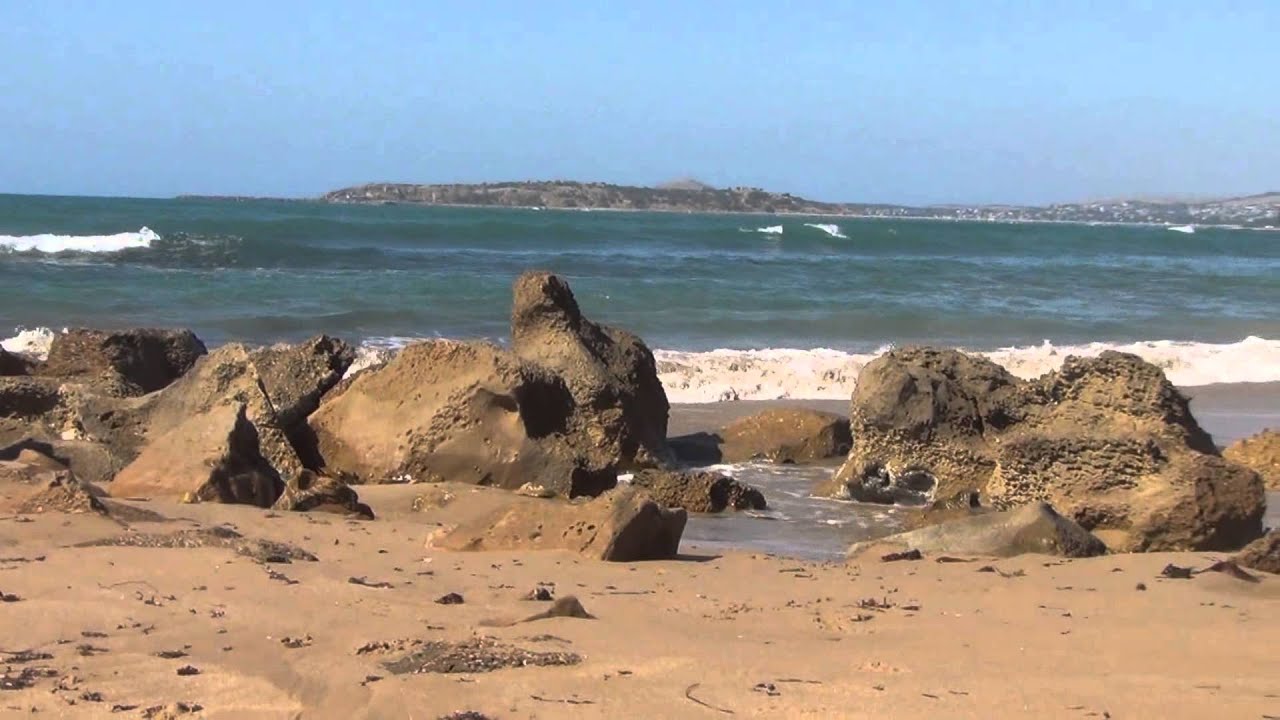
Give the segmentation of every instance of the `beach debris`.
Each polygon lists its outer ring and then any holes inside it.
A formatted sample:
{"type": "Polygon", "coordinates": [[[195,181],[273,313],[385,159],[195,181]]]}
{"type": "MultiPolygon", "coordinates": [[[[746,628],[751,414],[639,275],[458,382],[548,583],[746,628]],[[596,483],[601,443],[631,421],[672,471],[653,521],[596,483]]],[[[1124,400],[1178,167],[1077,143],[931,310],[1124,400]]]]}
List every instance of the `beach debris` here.
{"type": "Polygon", "coordinates": [[[694,683],[687,687],[684,694],[685,698],[697,704],[712,710],[725,714],[735,714],[733,710],[728,709],[715,706],[708,703],[693,696],[693,692],[702,685],[699,683],[694,683]]]}
{"type": "Polygon", "coordinates": [[[80,633],[82,637],[87,638],[104,638],[108,637],[107,633],[99,631],[89,630],[85,630],[80,633]]]}
{"type": "Polygon", "coordinates": [[[753,692],[759,692],[771,696],[778,696],[781,694],[774,683],[761,682],[752,687],[753,692]]]}
{"type": "Polygon", "coordinates": [[[1218,561],[1205,569],[1199,571],[1200,573],[1209,572],[1218,572],[1243,581],[1254,583],[1260,582],[1260,578],[1244,570],[1235,562],[1231,560],[1218,561]]]}
{"type": "Polygon", "coordinates": [[[483,673],[505,668],[536,666],[558,666],[575,665],[581,662],[581,655],[565,652],[535,652],[500,643],[492,637],[479,636],[460,642],[433,641],[397,660],[384,663],[384,667],[393,674],[448,673],[483,673]]]}
{"type": "Polygon", "coordinates": [[[911,561],[915,561],[923,559],[922,553],[917,549],[911,549],[905,551],[886,554],[881,557],[881,562],[911,561]]]}
{"type": "Polygon", "coordinates": [[[297,637],[287,636],[280,639],[280,643],[285,647],[291,649],[296,649],[312,645],[313,639],[309,633],[301,637],[297,637]]]}
{"type": "Polygon", "coordinates": [[[547,585],[539,584],[520,599],[531,601],[541,601],[545,602],[554,600],[554,585],[549,586],[547,585]]]}
{"type": "Polygon", "coordinates": [[[1147,587],[1145,583],[1139,581],[1134,588],[1138,591],[1146,591],[1147,587]]]}
{"type": "Polygon", "coordinates": [[[21,601],[23,599],[19,596],[11,593],[6,593],[0,590],[0,602],[7,603],[12,603],[21,601]]]}
{"type": "Polygon", "coordinates": [[[77,653],[82,656],[91,656],[109,653],[110,649],[95,646],[91,644],[85,643],[77,646],[76,649],[77,653]]]}
{"type": "Polygon", "coordinates": [[[1193,574],[1192,568],[1179,566],[1172,564],[1167,564],[1160,574],[1162,577],[1170,579],[1191,579],[1193,574]]]}
{"type": "Polygon", "coordinates": [[[976,571],[980,573],[994,573],[1006,578],[1024,577],[1026,574],[1024,570],[1019,569],[1009,572],[1003,571],[996,567],[989,565],[985,565],[976,571]]]}
{"type": "Polygon", "coordinates": [[[594,705],[595,701],[587,699],[580,699],[575,697],[571,698],[550,698],[539,695],[530,695],[531,699],[541,702],[566,704],[573,705],[594,705]]]}
{"type": "Polygon", "coordinates": [[[476,711],[460,711],[441,716],[436,720],[494,720],[488,716],[476,711]]]}
{"type": "Polygon", "coordinates": [[[950,556],[944,556],[936,557],[935,562],[943,564],[954,563],[970,563],[976,560],[973,558],[961,558],[950,556]]]}
{"type": "Polygon", "coordinates": [[[16,673],[7,670],[0,675],[0,690],[22,690],[32,687],[37,680],[51,678],[57,676],[58,672],[52,668],[40,667],[25,667],[16,673]]]}
{"type": "MultiPolygon", "coordinates": [[[[202,705],[192,702],[179,702],[153,706],[143,709],[142,716],[145,720],[164,720],[173,718],[183,715],[199,713],[204,709],[202,705]]],[[[129,710],[138,706],[128,706],[129,710]]]]}
{"type": "Polygon", "coordinates": [[[53,654],[26,649],[17,651],[0,650],[0,654],[7,656],[5,662],[11,664],[25,664],[42,660],[48,660],[53,658],[53,654]]]}
{"type": "Polygon", "coordinates": [[[436,599],[434,602],[443,605],[453,605],[462,604],[465,602],[464,598],[461,594],[454,592],[450,592],[436,599]]]}
{"type": "Polygon", "coordinates": [[[198,675],[201,671],[196,667],[189,665],[184,665],[176,670],[176,675],[184,677],[198,675]]]}
{"type": "Polygon", "coordinates": [[[358,577],[348,577],[348,583],[365,587],[377,589],[388,589],[394,587],[392,583],[384,581],[371,581],[363,576],[358,577]]]}

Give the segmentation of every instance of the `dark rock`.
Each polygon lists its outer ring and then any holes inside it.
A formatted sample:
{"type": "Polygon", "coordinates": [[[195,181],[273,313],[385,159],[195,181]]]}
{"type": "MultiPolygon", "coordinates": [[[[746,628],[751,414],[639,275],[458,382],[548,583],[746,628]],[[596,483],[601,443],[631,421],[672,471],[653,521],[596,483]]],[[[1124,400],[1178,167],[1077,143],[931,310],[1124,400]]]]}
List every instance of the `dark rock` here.
{"type": "Polygon", "coordinates": [[[40,417],[54,410],[59,404],[59,383],[55,380],[47,378],[21,377],[0,377],[0,418],[31,419],[40,417]]]}
{"type": "Polygon", "coordinates": [[[905,551],[889,553],[884,555],[880,558],[882,562],[915,561],[923,559],[923,555],[917,548],[905,551]]]}
{"type": "Polygon", "coordinates": [[[643,489],[664,506],[682,508],[690,512],[705,513],[717,513],[727,509],[738,510],[764,510],[768,504],[759,489],[742,484],[730,477],[714,472],[675,472],[649,469],[637,471],[632,478],[632,485],[643,489]]]}
{"type": "Polygon", "coordinates": [[[1007,511],[984,514],[931,526],[884,538],[855,544],[849,549],[849,557],[855,557],[872,551],[879,553],[896,548],[898,552],[914,550],[923,553],[1009,557],[1027,553],[1035,553],[1068,557],[1088,557],[1106,554],[1107,548],[1101,541],[1069,519],[1060,515],[1050,505],[1038,503],[1007,511]]]}
{"type": "Polygon", "coordinates": [[[189,330],[135,329],[116,331],[106,331],[78,328],[55,334],[47,359],[35,370],[40,375],[63,378],[85,378],[101,383],[112,394],[130,396],[146,394],[165,387],[187,372],[199,357],[207,353],[204,344],[189,330]]]}
{"type": "Polygon", "coordinates": [[[444,605],[456,605],[464,603],[464,597],[458,593],[450,592],[436,599],[434,603],[444,605]]]}
{"type": "Polygon", "coordinates": [[[276,414],[278,423],[287,432],[300,425],[319,407],[322,397],[340,381],[355,359],[355,350],[345,342],[322,334],[297,345],[280,345],[252,351],[250,357],[276,414]]]}
{"type": "Polygon", "coordinates": [[[1162,577],[1170,579],[1191,579],[1193,575],[1192,568],[1179,566],[1172,564],[1167,564],[1161,573],[1162,577]]]}
{"type": "Polygon", "coordinates": [[[0,346],[0,376],[20,376],[29,374],[34,364],[24,356],[9,352],[0,346]]]}

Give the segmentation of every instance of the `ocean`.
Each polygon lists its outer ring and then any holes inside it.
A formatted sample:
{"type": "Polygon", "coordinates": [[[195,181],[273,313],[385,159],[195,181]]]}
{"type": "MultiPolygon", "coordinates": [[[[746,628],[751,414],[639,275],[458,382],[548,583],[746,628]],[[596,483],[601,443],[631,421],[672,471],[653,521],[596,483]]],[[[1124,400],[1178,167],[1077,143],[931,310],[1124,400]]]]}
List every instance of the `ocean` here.
{"type": "Polygon", "coordinates": [[[158,325],[190,327],[208,343],[297,341],[320,331],[372,346],[396,346],[419,337],[506,338],[511,282],[523,269],[546,268],[566,276],[589,317],[637,331],[658,353],[673,402],[847,396],[859,366],[887,346],[928,342],[987,352],[1020,375],[1033,376],[1055,367],[1066,353],[1096,353],[1110,346],[1135,351],[1159,363],[1179,385],[1280,380],[1280,233],[1204,228],[1190,234],[1158,227],[967,223],[901,220],[340,205],[301,202],[127,199],[0,196],[0,337],[43,328],[158,325]]]}
{"type": "MultiPolygon", "coordinates": [[[[941,344],[984,353],[1027,378],[1054,369],[1066,354],[1096,354],[1110,347],[1135,352],[1160,365],[1179,386],[1280,381],[1280,233],[1211,228],[1179,233],[1162,227],[1064,224],[1011,224],[780,216],[336,205],[305,202],[0,196],[0,337],[7,349],[38,348],[62,327],[178,326],[191,328],[211,346],[234,340],[265,344],[328,333],[376,350],[431,337],[484,338],[503,343],[508,333],[511,281],[526,268],[551,269],[567,278],[588,317],[635,331],[655,350],[668,394],[673,403],[779,399],[847,399],[860,367],[885,348],[916,343],[941,344]]],[[[803,503],[802,470],[785,473],[745,468],[748,478],[783,493],[812,527],[841,524],[827,504],[803,503]]],[[[881,508],[857,516],[882,519],[881,508]]]]}

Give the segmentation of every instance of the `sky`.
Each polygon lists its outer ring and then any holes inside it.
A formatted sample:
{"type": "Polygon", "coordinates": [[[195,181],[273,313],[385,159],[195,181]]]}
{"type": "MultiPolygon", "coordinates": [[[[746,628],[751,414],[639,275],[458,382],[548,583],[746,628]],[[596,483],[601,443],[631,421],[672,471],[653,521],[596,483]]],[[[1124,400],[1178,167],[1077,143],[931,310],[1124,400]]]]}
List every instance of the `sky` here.
{"type": "Polygon", "coordinates": [[[689,176],[720,186],[749,185],[823,200],[910,203],[1041,203],[1131,196],[1232,195],[1280,189],[1280,2],[1116,1],[777,2],[773,0],[432,2],[428,0],[185,2],[3,0],[0,8],[0,193],[167,196],[184,193],[308,196],[367,181],[462,182],[533,179],[591,180],[644,185],[689,176]]]}

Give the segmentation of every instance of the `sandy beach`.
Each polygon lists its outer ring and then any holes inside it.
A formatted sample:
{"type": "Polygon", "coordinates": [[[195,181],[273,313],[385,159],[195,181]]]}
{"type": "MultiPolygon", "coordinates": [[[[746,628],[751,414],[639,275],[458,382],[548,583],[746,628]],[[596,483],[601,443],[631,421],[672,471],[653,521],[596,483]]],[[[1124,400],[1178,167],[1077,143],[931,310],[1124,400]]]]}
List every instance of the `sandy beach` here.
{"type": "Polygon", "coordinates": [[[117,535],[125,529],[99,516],[44,515],[0,520],[0,588],[3,592],[5,677],[31,670],[38,678],[30,688],[0,691],[0,715],[93,718],[182,702],[203,707],[191,717],[435,718],[466,710],[494,718],[591,717],[1098,717],[1261,718],[1280,713],[1280,683],[1274,670],[1274,649],[1280,640],[1280,578],[1257,573],[1258,583],[1207,572],[1182,581],[1159,577],[1166,564],[1204,568],[1221,556],[1206,553],[1129,555],[1070,561],[1036,555],[995,562],[812,563],[757,554],[687,555],[673,562],[602,563],[559,552],[450,553],[424,549],[423,539],[440,517],[407,511],[417,486],[386,486],[361,490],[380,520],[360,523],[322,514],[279,514],[242,506],[135,503],[170,520],[132,523],[132,531],[161,533],[226,523],[247,537],[292,542],[318,555],[318,562],[262,565],[224,549],[69,548],[74,543],[117,535]],[[573,653],[576,665],[507,668],[491,672],[392,674],[384,664],[435,641],[465,642],[480,636],[537,653],[573,653]],[[576,596],[594,619],[558,617],[500,626],[545,610],[549,603],[520,599],[541,584],[557,597],[576,596]],[[463,596],[461,604],[437,604],[448,592],[463,596]]]}

